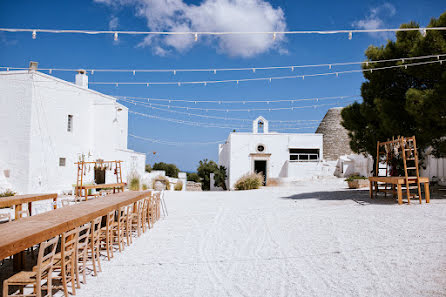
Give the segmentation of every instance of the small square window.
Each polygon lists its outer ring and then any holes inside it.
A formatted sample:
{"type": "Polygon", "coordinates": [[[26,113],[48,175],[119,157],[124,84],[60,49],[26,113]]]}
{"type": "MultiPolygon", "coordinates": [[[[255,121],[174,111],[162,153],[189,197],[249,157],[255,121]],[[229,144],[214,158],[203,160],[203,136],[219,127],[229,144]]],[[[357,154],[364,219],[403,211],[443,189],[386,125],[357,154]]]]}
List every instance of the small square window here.
{"type": "Polygon", "coordinates": [[[59,158],[59,166],[64,167],[66,164],[66,158],[59,158]]]}
{"type": "Polygon", "coordinates": [[[67,131],[70,132],[72,132],[73,128],[73,115],[68,115],[67,127],[67,131]]]}

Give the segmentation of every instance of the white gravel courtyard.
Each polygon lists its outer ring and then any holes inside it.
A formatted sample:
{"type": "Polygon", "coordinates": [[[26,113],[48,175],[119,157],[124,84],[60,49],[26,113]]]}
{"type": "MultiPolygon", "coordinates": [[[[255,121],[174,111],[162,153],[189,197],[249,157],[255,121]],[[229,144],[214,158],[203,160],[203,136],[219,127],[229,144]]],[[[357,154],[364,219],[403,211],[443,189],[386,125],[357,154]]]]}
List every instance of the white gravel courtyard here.
{"type": "Polygon", "coordinates": [[[349,191],[342,180],[333,179],[313,182],[285,188],[265,188],[260,190],[237,192],[170,192],[165,195],[169,216],[156,224],[154,228],[136,240],[122,254],[116,253],[112,262],[102,261],[102,272],[97,277],[89,276],[87,282],[77,292],[77,297],[107,296],[310,296],[446,296],[446,199],[432,199],[430,204],[399,205],[391,199],[380,198],[370,201],[367,191],[349,191]]]}

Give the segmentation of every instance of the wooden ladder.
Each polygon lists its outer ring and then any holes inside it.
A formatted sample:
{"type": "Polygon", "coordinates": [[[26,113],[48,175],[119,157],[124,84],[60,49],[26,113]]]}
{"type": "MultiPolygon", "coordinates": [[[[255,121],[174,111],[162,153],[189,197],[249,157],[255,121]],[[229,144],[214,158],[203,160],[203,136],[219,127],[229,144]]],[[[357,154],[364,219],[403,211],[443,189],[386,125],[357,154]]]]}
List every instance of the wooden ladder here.
{"type": "Polygon", "coordinates": [[[116,171],[117,179],[117,183],[122,183],[122,174],[121,161],[116,161],[116,171]]]}
{"type": "Polygon", "coordinates": [[[79,161],[78,163],[77,161],[77,176],[76,189],[75,193],[77,197],[81,197],[81,195],[82,189],[79,187],[82,187],[83,182],[84,168],[84,163],[83,161],[79,161]]]}
{"type": "Polygon", "coordinates": [[[419,176],[419,169],[418,154],[417,152],[415,136],[410,137],[406,138],[400,138],[402,151],[404,168],[405,173],[406,191],[408,202],[410,205],[410,198],[417,196],[416,194],[410,194],[410,186],[409,182],[416,180],[418,191],[418,196],[420,202],[422,204],[421,188],[419,176]],[[409,167],[407,164],[407,162],[411,162],[413,164],[409,167]],[[409,176],[409,170],[411,173],[409,176]],[[415,173],[415,176],[412,174],[415,173]]]}

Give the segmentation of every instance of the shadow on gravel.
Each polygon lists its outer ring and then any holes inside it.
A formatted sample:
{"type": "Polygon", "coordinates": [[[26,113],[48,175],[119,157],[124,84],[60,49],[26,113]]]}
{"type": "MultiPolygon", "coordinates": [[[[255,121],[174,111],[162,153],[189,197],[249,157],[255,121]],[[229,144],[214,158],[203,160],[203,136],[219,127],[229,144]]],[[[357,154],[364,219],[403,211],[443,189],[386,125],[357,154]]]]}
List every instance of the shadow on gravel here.
{"type": "MultiPolygon", "coordinates": [[[[315,199],[329,201],[339,201],[350,200],[362,205],[377,204],[389,205],[393,204],[397,204],[397,198],[392,198],[392,195],[388,195],[385,198],[382,193],[376,198],[371,199],[369,196],[369,192],[365,190],[349,190],[345,190],[331,191],[326,191],[303,193],[294,195],[286,197],[282,197],[282,199],[302,200],[305,199],[315,199]]],[[[405,200],[403,197],[403,202],[406,203],[405,200]]]]}

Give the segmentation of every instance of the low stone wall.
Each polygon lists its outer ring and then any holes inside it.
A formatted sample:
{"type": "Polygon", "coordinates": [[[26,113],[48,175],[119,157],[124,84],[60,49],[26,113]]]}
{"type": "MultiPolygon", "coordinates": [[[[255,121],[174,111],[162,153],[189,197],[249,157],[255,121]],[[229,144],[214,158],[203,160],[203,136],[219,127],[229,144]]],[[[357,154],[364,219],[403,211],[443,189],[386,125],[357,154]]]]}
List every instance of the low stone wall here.
{"type": "Polygon", "coordinates": [[[192,181],[187,181],[186,186],[186,191],[202,191],[201,183],[197,183],[192,181]]]}

